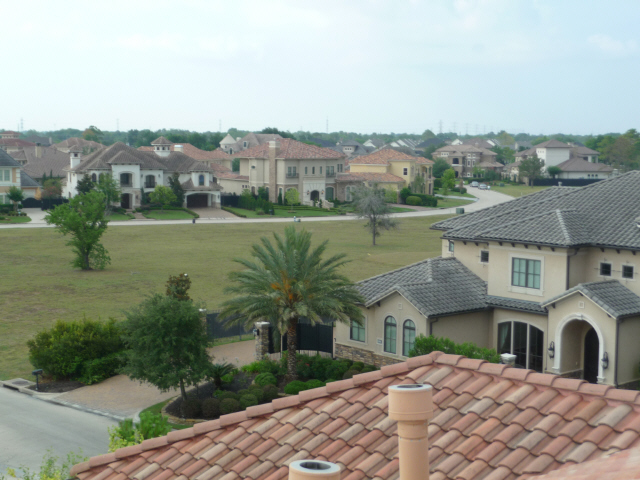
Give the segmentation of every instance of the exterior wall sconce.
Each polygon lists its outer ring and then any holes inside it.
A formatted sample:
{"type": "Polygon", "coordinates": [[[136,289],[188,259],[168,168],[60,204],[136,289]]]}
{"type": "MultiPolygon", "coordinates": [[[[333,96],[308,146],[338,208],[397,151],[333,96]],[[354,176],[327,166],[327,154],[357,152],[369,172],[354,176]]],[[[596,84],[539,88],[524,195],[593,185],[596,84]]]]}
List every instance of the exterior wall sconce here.
{"type": "Polygon", "coordinates": [[[609,361],[608,354],[609,353],[605,352],[602,359],[601,360],[601,364],[603,369],[607,369],[609,365],[609,361]]]}
{"type": "Polygon", "coordinates": [[[308,196],[310,192],[308,189],[306,193],[308,196]]]}
{"type": "Polygon", "coordinates": [[[549,358],[553,359],[555,355],[555,345],[553,340],[549,345],[548,350],[548,354],[549,358]]]}

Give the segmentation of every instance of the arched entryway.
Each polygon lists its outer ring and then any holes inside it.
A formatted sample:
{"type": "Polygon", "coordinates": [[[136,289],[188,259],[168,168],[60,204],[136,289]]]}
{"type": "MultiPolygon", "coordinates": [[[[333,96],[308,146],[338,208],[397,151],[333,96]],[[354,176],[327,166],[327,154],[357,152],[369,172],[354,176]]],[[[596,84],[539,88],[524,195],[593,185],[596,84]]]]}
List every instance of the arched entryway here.
{"type": "Polygon", "coordinates": [[[131,209],[131,205],[132,203],[131,199],[132,195],[128,193],[123,193],[121,196],[121,208],[127,209],[131,209]]]}
{"type": "Polygon", "coordinates": [[[584,339],[584,353],[583,357],[584,375],[584,379],[590,383],[597,383],[599,360],[599,341],[597,333],[594,328],[590,328],[587,332],[584,339]]]}
{"type": "Polygon", "coordinates": [[[310,195],[310,197],[311,201],[315,201],[314,202],[319,200],[320,195],[319,191],[315,190],[313,190],[310,195]]]}

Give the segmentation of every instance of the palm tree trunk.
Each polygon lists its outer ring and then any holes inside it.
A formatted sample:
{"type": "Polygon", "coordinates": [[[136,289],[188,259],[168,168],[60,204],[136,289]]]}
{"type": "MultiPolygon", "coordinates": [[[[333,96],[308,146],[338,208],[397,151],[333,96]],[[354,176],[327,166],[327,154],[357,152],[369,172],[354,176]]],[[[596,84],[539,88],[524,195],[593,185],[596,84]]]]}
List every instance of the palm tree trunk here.
{"type": "Polygon", "coordinates": [[[290,321],[287,331],[287,372],[286,379],[287,383],[297,379],[297,326],[298,320],[294,319],[290,321]]]}
{"type": "Polygon", "coordinates": [[[184,381],[181,377],[179,382],[182,400],[185,401],[187,400],[186,390],[185,388],[184,381]]]}

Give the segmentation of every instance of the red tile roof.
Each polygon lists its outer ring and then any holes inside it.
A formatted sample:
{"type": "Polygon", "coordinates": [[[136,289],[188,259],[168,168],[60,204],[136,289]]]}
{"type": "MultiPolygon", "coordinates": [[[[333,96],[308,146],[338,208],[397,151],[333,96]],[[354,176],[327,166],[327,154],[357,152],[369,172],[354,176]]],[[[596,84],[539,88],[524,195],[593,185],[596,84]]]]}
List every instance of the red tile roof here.
{"type": "Polygon", "coordinates": [[[434,386],[434,417],[429,425],[431,480],[501,480],[549,473],[563,466],[598,459],[619,451],[640,446],[640,392],[623,390],[497,364],[434,352],[430,354],[310,390],[207,422],[101,456],[75,466],[71,472],[81,480],[219,480],[278,480],[286,478],[290,461],[312,458],[330,461],[341,466],[344,480],[394,480],[398,478],[396,422],[388,419],[388,385],[423,383],[434,386]]]}
{"type": "Polygon", "coordinates": [[[18,147],[35,146],[35,143],[30,142],[25,140],[14,138],[0,138],[0,145],[18,147]]]}
{"type": "MultiPolygon", "coordinates": [[[[343,158],[344,154],[328,148],[319,147],[307,144],[292,139],[285,138],[278,140],[280,147],[276,158],[293,159],[312,159],[343,158]]],[[[233,154],[231,158],[268,158],[269,147],[269,143],[265,143],[233,154]]]]}
{"type": "MultiPolygon", "coordinates": [[[[208,151],[202,150],[188,143],[170,144],[170,151],[175,151],[175,145],[182,145],[184,154],[196,160],[207,160],[228,159],[232,159],[233,157],[229,155],[220,148],[212,151],[208,151]]],[[[140,146],[137,150],[153,152],[154,150],[154,146],[140,146]]]]}
{"type": "Polygon", "coordinates": [[[354,158],[350,160],[350,164],[370,164],[387,165],[391,161],[416,161],[421,160],[421,157],[412,156],[402,152],[391,149],[382,149],[372,153],[354,158]]]}

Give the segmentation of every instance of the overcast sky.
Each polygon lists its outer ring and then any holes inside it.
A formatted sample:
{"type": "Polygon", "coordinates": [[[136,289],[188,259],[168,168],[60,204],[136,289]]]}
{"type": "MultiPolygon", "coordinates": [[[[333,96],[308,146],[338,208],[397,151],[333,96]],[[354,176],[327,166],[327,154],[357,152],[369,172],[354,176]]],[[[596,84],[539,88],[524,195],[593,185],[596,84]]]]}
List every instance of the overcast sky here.
{"type": "Polygon", "coordinates": [[[178,128],[201,131],[235,128],[253,130],[271,126],[286,130],[326,131],[327,117],[330,131],[422,133],[425,129],[455,130],[462,134],[504,129],[510,132],[596,134],[638,128],[640,61],[640,1],[549,0],[369,1],[188,0],[30,1],[0,0],[2,79],[0,127],[16,129],[22,117],[24,129],[84,128],[92,124],[106,130],[128,129],[178,128]]]}

